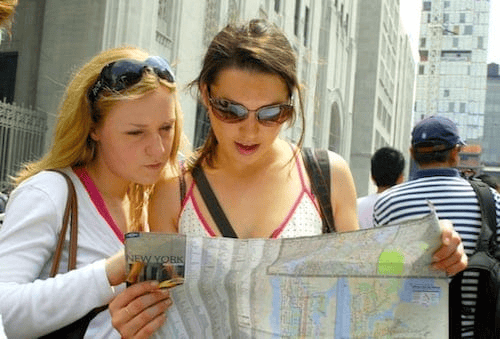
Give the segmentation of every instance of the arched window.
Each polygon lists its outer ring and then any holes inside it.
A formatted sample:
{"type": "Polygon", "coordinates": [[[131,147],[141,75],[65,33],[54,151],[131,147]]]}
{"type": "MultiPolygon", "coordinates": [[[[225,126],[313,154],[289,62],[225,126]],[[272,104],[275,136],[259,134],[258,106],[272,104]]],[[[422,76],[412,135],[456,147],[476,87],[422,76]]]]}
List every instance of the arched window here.
{"type": "Polygon", "coordinates": [[[329,135],[329,150],[336,151],[334,152],[339,152],[340,148],[341,136],[341,120],[339,107],[336,101],[332,104],[331,113],[329,135]]]}

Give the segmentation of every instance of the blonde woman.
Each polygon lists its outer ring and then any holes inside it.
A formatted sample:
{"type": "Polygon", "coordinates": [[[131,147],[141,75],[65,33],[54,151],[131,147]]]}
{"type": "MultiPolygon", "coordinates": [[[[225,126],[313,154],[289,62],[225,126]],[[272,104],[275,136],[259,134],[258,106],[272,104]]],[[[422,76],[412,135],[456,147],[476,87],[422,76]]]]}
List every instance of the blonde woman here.
{"type": "MultiPolygon", "coordinates": [[[[160,57],[152,57],[140,50],[129,46],[105,51],[96,56],[75,75],[68,87],[59,112],[53,144],[47,154],[39,161],[26,165],[15,179],[17,187],[11,194],[0,236],[0,312],[3,317],[6,335],[10,338],[30,338],[42,336],[76,321],[94,308],[108,304],[123,287],[125,276],[125,264],[123,254],[124,233],[133,230],[147,230],[144,212],[148,192],[160,177],[169,170],[175,170],[176,158],[181,138],[182,118],[174,77],[168,62],[160,57]],[[65,207],[68,188],[66,181],[59,173],[46,171],[53,168],[60,168],[71,178],[77,192],[79,229],[78,240],[77,269],[65,273],[68,257],[67,246],[62,254],[60,273],[54,279],[48,277],[65,207]]],[[[89,338],[120,338],[118,332],[112,328],[109,311],[100,312],[91,322],[85,335],[89,338]]],[[[153,283],[143,285],[145,290],[162,295],[160,307],[165,310],[170,303],[167,292],[161,292],[153,283]]]]}

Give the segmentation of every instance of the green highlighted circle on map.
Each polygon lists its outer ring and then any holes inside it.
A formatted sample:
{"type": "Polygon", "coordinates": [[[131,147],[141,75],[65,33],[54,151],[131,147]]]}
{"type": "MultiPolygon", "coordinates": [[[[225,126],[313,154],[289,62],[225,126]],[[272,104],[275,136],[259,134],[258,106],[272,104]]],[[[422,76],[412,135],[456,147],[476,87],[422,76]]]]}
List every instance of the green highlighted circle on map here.
{"type": "Polygon", "coordinates": [[[388,250],[383,252],[382,252],[379,258],[378,263],[378,274],[385,275],[402,275],[404,268],[404,255],[394,250],[388,250]]]}

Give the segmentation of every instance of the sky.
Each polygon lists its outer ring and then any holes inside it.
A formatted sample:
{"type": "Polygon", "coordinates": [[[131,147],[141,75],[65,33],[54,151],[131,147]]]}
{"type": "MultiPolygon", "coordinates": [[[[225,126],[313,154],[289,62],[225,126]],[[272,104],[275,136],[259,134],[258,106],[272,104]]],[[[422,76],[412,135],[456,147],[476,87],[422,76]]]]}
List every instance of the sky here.
{"type": "MultiPolygon", "coordinates": [[[[416,0],[400,0],[400,11],[403,23],[411,39],[413,48],[416,54],[418,46],[420,23],[420,17],[422,1],[416,0]]],[[[488,54],[487,61],[488,63],[493,62],[500,64],[500,22],[498,18],[500,14],[500,0],[490,0],[490,16],[489,25],[488,48],[488,54]]]]}

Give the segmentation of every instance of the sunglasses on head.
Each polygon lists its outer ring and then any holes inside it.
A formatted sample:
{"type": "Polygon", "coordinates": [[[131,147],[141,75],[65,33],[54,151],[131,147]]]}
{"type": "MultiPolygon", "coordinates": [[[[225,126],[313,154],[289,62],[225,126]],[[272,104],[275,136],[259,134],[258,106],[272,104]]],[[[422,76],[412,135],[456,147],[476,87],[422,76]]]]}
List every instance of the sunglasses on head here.
{"type": "Polygon", "coordinates": [[[176,82],[171,68],[167,60],[159,56],[151,56],[144,61],[140,61],[132,59],[123,59],[107,64],[102,70],[95,84],[89,89],[88,94],[89,101],[93,104],[95,103],[98,97],[103,90],[120,91],[138,83],[141,79],[143,74],[146,69],[153,71],[158,77],[172,83],[176,82]]]}
{"type": "Polygon", "coordinates": [[[264,125],[270,126],[282,124],[283,123],[292,117],[294,110],[293,104],[278,104],[262,107],[256,110],[250,110],[241,104],[235,103],[226,99],[216,98],[211,97],[210,91],[208,91],[208,99],[212,107],[215,117],[224,122],[233,123],[241,122],[247,118],[250,112],[255,112],[258,122],[264,125]]]}

